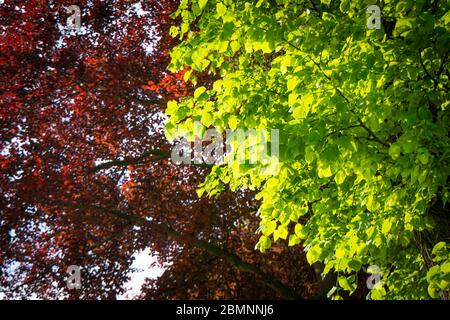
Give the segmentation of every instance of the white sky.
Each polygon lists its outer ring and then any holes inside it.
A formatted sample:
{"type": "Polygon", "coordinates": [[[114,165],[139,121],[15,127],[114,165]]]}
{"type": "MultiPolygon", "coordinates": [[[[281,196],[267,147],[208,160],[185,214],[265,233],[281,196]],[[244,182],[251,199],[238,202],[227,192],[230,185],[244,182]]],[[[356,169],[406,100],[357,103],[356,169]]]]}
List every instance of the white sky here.
{"type": "Polygon", "coordinates": [[[131,267],[133,268],[140,269],[132,274],[131,275],[131,280],[124,286],[127,288],[127,292],[123,295],[116,296],[118,300],[125,300],[132,299],[136,295],[140,293],[140,289],[146,278],[152,278],[154,279],[162,275],[165,269],[161,268],[152,266],[152,263],[156,261],[156,255],[151,255],[149,248],[145,250],[134,254],[135,260],[131,267]]]}

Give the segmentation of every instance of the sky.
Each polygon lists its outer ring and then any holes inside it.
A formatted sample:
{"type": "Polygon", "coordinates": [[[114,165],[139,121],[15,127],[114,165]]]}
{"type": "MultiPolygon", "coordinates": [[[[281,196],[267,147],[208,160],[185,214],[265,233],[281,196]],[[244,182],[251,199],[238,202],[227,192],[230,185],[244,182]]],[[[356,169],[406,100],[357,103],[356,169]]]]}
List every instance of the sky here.
{"type": "Polygon", "coordinates": [[[156,261],[156,255],[151,255],[149,248],[142,251],[134,254],[135,260],[130,268],[136,268],[140,270],[131,274],[131,278],[125,286],[127,288],[127,292],[123,295],[119,295],[117,298],[120,300],[124,300],[131,299],[136,295],[140,293],[140,289],[146,278],[152,278],[154,279],[162,275],[165,269],[153,266],[152,267],[152,263],[156,261]]]}
{"type": "MultiPolygon", "coordinates": [[[[150,253],[149,248],[134,254],[135,259],[131,267],[133,269],[138,269],[130,275],[130,279],[125,285],[126,291],[124,294],[116,296],[118,300],[129,300],[136,296],[140,293],[140,289],[146,278],[150,278],[155,279],[162,275],[165,269],[159,267],[151,266],[157,259],[156,255],[150,253]]],[[[4,300],[4,294],[0,293],[0,300],[4,300]]],[[[34,297],[28,297],[32,300],[37,299],[34,297]]]]}

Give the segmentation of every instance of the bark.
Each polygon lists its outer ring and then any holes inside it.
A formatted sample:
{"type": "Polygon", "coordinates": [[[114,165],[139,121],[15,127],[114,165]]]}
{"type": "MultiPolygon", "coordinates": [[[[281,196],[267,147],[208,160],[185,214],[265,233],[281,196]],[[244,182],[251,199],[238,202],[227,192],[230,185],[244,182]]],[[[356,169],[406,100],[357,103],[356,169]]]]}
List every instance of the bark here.
{"type": "Polygon", "coordinates": [[[135,215],[130,215],[124,212],[97,207],[97,209],[106,210],[117,217],[133,222],[137,224],[145,225],[156,232],[162,233],[178,241],[186,243],[194,246],[203,249],[213,256],[222,258],[244,272],[252,273],[258,276],[265,285],[281,295],[283,298],[292,300],[297,299],[302,299],[302,297],[293,290],[269,274],[263,271],[255,265],[245,262],[233,253],[226,250],[207,241],[198,239],[190,235],[183,234],[172,228],[164,224],[148,220],[142,217],[135,215]]]}
{"type": "Polygon", "coordinates": [[[108,169],[112,167],[119,166],[137,165],[142,164],[147,162],[160,160],[169,159],[171,155],[170,152],[159,150],[151,150],[143,153],[141,156],[135,157],[129,157],[122,160],[114,160],[103,163],[96,166],[90,169],[90,173],[94,173],[99,171],[103,169],[108,169]]]}

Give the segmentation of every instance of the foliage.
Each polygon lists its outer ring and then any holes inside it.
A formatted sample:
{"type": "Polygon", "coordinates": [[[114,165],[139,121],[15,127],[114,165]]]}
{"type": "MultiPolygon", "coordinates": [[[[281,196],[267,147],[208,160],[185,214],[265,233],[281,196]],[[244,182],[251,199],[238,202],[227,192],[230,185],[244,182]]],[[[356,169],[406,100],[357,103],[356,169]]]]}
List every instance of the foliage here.
{"type": "MultiPolygon", "coordinates": [[[[162,77],[161,68],[167,65],[168,59],[163,52],[171,46],[170,40],[160,45],[150,37],[149,29],[158,29],[159,34],[167,36],[169,15],[176,2],[166,2],[167,12],[161,11],[158,3],[149,1],[143,10],[151,11],[155,18],[151,20],[148,14],[139,15],[131,10],[128,1],[78,1],[24,1],[6,0],[0,6],[0,106],[0,290],[8,297],[28,297],[34,295],[40,298],[112,298],[123,291],[135,252],[151,245],[150,237],[145,237],[128,222],[107,213],[114,209],[126,210],[132,207],[128,191],[134,174],[127,170],[127,163],[94,173],[89,171],[98,163],[137,157],[150,150],[168,148],[157,128],[161,118],[161,109],[155,93],[145,91],[141,86],[150,80],[158,80],[162,77]],[[68,4],[78,4],[82,9],[82,30],[69,32],[63,29],[68,15],[63,7],[68,4]],[[83,290],[68,291],[65,281],[67,267],[73,264],[82,266],[83,290]],[[142,44],[152,42],[161,50],[150,56],[142,44]],[[150,127],[155,134],[149,136],[150,127]]],[[[150,174],[155,168],[151,162],[146,168],[150,174]]]]}
{"type": "Polygon", "coordinates": [[[446,297],[444,294],[448,287],[450,280],[450,260],[449,249],[445,242],[438,242],[434,247],[432,253],[434,256],[433,260],[436,264],[428,270],[427,275],[427,280],[429,284],[428,289],[429,295],[434,298],[440,298],[448,299],[448,291],[446,297]]]}
{"type": "MultiPolygon", "coordinates": [[[[261,236],[257,248],[267,251],[275,242],[287,240],[292,246],[304,243],[309,263],[320,261],[325,264],[324,275],[333,270],[338,274],[337,288],[332,288],[334,298],[340,299],[342,290],[351,292],[356,289],[357,273],[371,265],[380,266],[382,279],[369,294],[371,299],[419,299],[437,297],[436,290],[449,291],[448,262],[430,260],[431,248],[440,240],[448,243],[450,232],[447,204],[449,197],[449,95],[450,1],[380,1],[383,29],[368,29],[366,9],[376,1],[335,1],[267,0],[252,1],[212,0],[195,1],[183,0],[174,16],[182,18],[180,25],[171,28],[171,34],[182,41],[171,53],[171,71],[192,68],[185,76],[195,84],[197,73],[207,72],[219,78],[211,86],[199,87],[189,98],[170,102],[167,111],[166,137],[173,139],[183,129],[199,136],[208,126],[220,129],[280,129],[280,166],[277,174],[267,177],[261,172],[272,163],[240,164],[236,161],[214,167],[200,190],[213,196],[225,188],[222,184],[229,184],[232,189],[247,188],[258,191],[261,236]]],[[[241,146],[232,150],[235,160],[240,155],[249,160],[249,150],[241,146]]]]}
{"type": "Polygon", "coordinates": [[[135,253],[147,248],[158,257],[158,265],[167,268],[160,280],[156,280],[141,298],[165,297],[170,298],[279,298],[280,294],[267,288],[265,282],[271,278],[278,279],[307,298],[315,293],[314,279],[301,248],[290,248],[280,245],[267,256],[251,250],[258,239],[254,232],[258,223],[252,212],[257,209],[252,193],[225,192],[217,199],[198,199],[196,189],[210,169],[203,166],[177,166],[169,161],[170,147],[162,134],[163,112],[168,99],[176,99],[190,92],[193,88],[182,82],[185,71],[174,74],[166,72],[169,59],[167,52],[174,44],[168,32],[173,21],[169,16],[179,1],[141,1],[142,13],[135,8],[136,1],[121,0],[107,1],[32,1],[4,0],[0,6],[0,211],[0,293],[9,298],[28,298],[113,299],[123,292],[132,268],[135,253]],[[205,242],[265,272],[266,278],[243,271],[230,261],[196,246],[197,240],[205,242]],[[82,31],[69,31],[62,30],[67,15],[63,5],[76,4],[82,8],[82,31]],[[66,282],[68,265],[81,266],[81,290],[68,290],[66,282]],[[147,50],[150,43],[154,50],[147,50]]]}

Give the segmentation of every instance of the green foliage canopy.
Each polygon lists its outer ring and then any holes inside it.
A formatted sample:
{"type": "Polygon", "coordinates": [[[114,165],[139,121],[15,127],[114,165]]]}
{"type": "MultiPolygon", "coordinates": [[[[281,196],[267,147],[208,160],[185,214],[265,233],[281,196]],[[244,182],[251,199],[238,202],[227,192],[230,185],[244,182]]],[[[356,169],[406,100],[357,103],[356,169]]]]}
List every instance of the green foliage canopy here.
{"type": "MultiPolygon", "coordinates": [[[[368,295],[373,299],[403,299],[436,298],[449,290],[450,270],[448,239],[433,242],[428,252],[421,236],[432,233],[440,227],[430,213],[434,202],[444,203],[440,213],[448,221],[445,205],[449,198],[449,95],[450,1],[369,1],[357,0],[329,1],[274,0],[244,1],[183,0],[174,16],[181,17],[181,24],[171,29],[172,35],[183,40],[171,53],[173,72],[190,66],[184,78],[196,82],[197,73],[208,71],[218,78],[210,88],[198,87],[193,97],[168,103],[166,132],[169,139],[174,139],[179,129],[202,133],[209,126],[219,129],[280,129],[280,162],[277,174],[270,176],[261,174],[272,162],[248,165],[235,162],[215,166],[199,192],[215,195],[228,183],[232,188],[257,189],[260,200],[261,236],[257,248],[262,251],[269,249],[274,241],[286,240],[291,245],[304,244],[310,264],[321,260],[325,265],[324,275],[333,269],[338,275],[338,280],[330,295],[339,300],[342,289],[351,292],[356,289],[357,273],[372,265],[380,267],[382,279],[368,295]],[[382,29],[368,29],[366,8],[375,3],[381,8],[382,29]]],[[[250,151],[242,147],[232,151],[247,158],[250,151]]]]}

